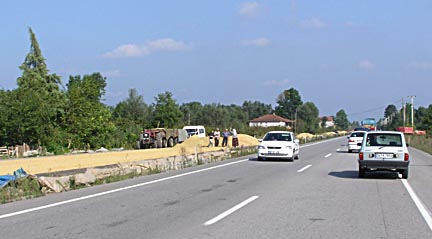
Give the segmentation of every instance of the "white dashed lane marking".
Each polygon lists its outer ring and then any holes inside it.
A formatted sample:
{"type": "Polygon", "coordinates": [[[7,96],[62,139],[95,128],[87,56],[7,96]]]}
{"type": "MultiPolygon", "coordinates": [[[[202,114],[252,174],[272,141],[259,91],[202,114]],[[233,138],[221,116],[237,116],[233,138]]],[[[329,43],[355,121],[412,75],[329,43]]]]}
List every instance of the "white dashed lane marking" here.
{"type": "Polygon", "coordinates": [[[253,196],[240,203],[228,210],[222,213],[210,220],[204,223],[204,226],[208,226],[213,224],[221,220],[231,214],[245,206],[252,202],[258,198],[258,196],[253,196]]]}
{"type": "Polygon", "coordinates": [[[303,168],[298,170],[297,172],[299,173],[304,171],[312,166],[311,164],[309,165],[308,165],[304,167],[303,168]]]}

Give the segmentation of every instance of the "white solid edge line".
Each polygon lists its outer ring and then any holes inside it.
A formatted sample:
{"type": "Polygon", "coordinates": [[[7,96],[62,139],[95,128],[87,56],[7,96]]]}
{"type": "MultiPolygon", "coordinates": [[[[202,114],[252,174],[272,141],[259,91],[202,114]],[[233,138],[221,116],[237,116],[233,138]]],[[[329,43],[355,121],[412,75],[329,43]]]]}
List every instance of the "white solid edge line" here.
{"type": "Polygon", "coordinates": [[[53,207],[71,203],[84,200],[101,196],[130,189],[139,187],[151,184],[169,180],[198,173],[202,172],[235,164],[244,162],[250,159],[245,159],[233,162],[202,169],[185,173],[168,177],[155,180],[124,187],[103,192],[80,197],[59,202],[42,206],[37,207],[19,211],[11,213],[0,215],[0,219],[2,219],[19,215],[32,212],[41,210],[53,207]]]}
{"type": "Polygon", "coordinates": [[[300,172],[299,173],[304,171],[313,165],[310,164],[306,166],[301,169],[300,169],[296,172],[300,172]]]}
{"type": "Polygon", "coordinates": [[[333,154],[330,153],[326,155],[323,157],[327,158],[331,156],[333,154]]]}
{"type": "Polygon", "coordinates": [[[204,223],[204,226],[208,226],[213,224],[221,220],[231,214],[245,206],[260,197],[257,196],[253,196],[240,203],[228,210],[222,213],[208,221],[204,223]]]}
{"type": "Polygon", "coordinates": [[[402,182],[414,202],[430,229],[432,232],[432,219],[427,209],[423,204],[414,191],[406,179],[401,179],[402,182]]]}

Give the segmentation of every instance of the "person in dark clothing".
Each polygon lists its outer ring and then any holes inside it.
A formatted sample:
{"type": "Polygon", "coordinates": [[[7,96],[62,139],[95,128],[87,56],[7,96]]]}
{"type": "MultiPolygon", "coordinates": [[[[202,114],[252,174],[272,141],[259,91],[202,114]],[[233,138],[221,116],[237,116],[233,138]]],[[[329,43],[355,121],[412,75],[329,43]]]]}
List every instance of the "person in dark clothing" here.
{"type": "Polygon", "coordinates": [[[228,138],[230,134],[228,130],[229,129],[225,129],[223,133],[222,131],[222,136],[223,138],[222,143],[222,147],[223,147],[227,146],[228,140],[228,138]]]}

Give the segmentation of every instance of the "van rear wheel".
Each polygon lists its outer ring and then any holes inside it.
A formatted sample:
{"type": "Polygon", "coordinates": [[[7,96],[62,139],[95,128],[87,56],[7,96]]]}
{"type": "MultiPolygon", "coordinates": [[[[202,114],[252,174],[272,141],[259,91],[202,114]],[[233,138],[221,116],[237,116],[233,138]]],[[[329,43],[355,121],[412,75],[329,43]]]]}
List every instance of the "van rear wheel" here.
{"type": "Polygon", "coordinates": [[[359,168],[359,176],[358,174],[359,178],[364,178],[365,177],[366,169],[364,169],[360,167],[359,168]]]}
{"type": "Polygon", "coordinates": [[[407,173],[409,172],[407,167],[406,169],[402,171],[402,177],[403,179],[407,179],[409,174],[407,173]]]}

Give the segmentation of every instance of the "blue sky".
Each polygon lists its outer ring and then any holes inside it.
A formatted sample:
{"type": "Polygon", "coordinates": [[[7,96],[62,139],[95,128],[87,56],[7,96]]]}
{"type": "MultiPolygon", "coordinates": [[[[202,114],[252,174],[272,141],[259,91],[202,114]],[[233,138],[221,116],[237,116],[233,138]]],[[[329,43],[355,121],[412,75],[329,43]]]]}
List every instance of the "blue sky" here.
{"type": "Polygon", "coordinates": [[[432,1],[426,0],[407,1],[389,0],[378,1],[374,0],[351,1],[329,0],[323,1],[281,0],[257,1],[209,1],[203,0],[187,1],[129,1],[46,1],[42,0],[23,3],[19,1],[4,1],[0,10],[0,48],[1,56],[0,87],[6,89],[16,89],[16,80],[21,74],[19,68],[30,48],[28,26],[34,31],[51,72],[62,76],[63,83],[67,83],[69,75],[82,75],[100,71],[107,79],[107,92],[104,103],[114,105],[127,97],[129,88],[135,88],[150,105],[158,94],[170,91],[179,104],[195,101],[203,103],[242,104],[245,100],[257,101],[276,106],[277,95],[292,87],[298,90],[304,102],[312,102],[320,109],[320,116],[335,115],[340,109],[344,109],[350,121],[370,117],[381,118],[386,105],[394,104],[401,108],[402,99],[408,101],[407,96],[415,95],[415,107],[432,105],[432,31],[430,25],[432,21],[432,1]]]}

